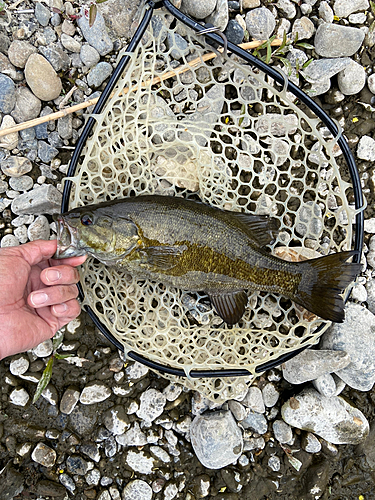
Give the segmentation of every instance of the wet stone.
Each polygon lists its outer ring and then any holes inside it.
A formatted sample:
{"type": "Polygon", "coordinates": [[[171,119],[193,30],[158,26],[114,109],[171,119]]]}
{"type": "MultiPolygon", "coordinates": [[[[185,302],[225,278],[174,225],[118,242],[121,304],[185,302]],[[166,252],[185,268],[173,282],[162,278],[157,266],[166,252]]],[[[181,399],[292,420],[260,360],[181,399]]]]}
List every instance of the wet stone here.
{"type": "Polygon", "coordinates": [[[239,44],[242,43],[244,36],[244,30],[236,20],[232,19],[230,19],[224,33],[228,40],[229,41],[235,44],[239,44]]]}
{"type": "Polygon", "coordinates": [[[165,395],[158,391],[154,389],[150,389],[141,394],[140,400],[140,407],[136,413],[139,418],[143,419],[146,423],[150,424],[154,420],[163,413],[166,403],[166,399],[165,395]]]}
{"type": "Polygon", "coordinates": [[[30,398],[29,394],[27,392],[24,388],[15,388],[11,393],[9,397],[10,402],[17,406],[25,406],[28,402],[30,398]]]}
{"type": "Polygon", "coordinates": [[[79,451],[88,456],[91,460],[93,460],[98,463],[99,462],[101,457],[98,445],[93,443],[84,443],[84,444],[80,446],[79,451]]]}
{"type": "Polygon", "coordinates": [[[55,406],[57,405],[58,401],[58,394],[57,390],[52,384],[48,384],[46,388],[42,391],[41,395],[50,405],[55,406]]]}
{"type": "Polygon", "coordinates": [[[50,10],[44,5],[40,2],[36,2],[35,7],[35,16],[39,23],[44,27],[48,25],[50,18],[50,14],[51,16],[50,10]]]}
{"type": "Polygon", "coordinates": [[[16,101],[16,88],[14,84],[12,79],[5,75],[0,73],[0,112],[8,114],[12,111],[15,105],[16,101]]]}
{"type": "Polygon", "coordinates": [[[111,396],[111,390],[104,383],[98,382],[92,382],[85,386],[80,396],[80,402],[85,405],[89,405],[101,402],[107,399],[111,396]]]}
{"type": "Polygon", "coordinates": [[[71,493],[73,493],[74,492],[76,488],[75,484],[73,480],[68,474],[64,473],[63,473],[59,475],[59,480],[62,485],[71,493]]]}
{"type": "Polygon", "coordinates": [[[94,408],[89,406],[77,406],[72,412],[69,417],[70,426],[73,431],[80,435],[84,435],[89,434],[94,430],[97,420],[97,416],[96,412],[94,408]]]}
{"type": "Polygon", "coordinates": [[[147,500],[151,500],[153,495],[152,488],[145,481],[137,479],[130,482],[126,485],[123,491],[122,496],[122,500],[140,500],[138,499],[147,500]]]}
{"type": "Polygon", "coordinates": [[[25,355],[20,355],[17,357],[12,359],[9,368],[10,371],[13,375],[18,376],[25,373],[28,369],[30,364],[29,361],[28,357],[25,355]]]}
{"type": "Polygon", "coordinates": [[[47,468],[51,467],[55,464],[56,458],[56,452],[52,448],[41,442],[36,445],[31,455],[32,460],[38,463],[47,468]]]}
{"type": "Polygon", "coordinates": [[[42,162],[47,163],[51,162],[58,154],[59,153],[58,149],[57,149],[46,142],[41,140],[39,141],[38,142],[38,156],[42,162]]]}
{"type": "Polygon", "coordinates": [[[45,480],[38,480],[36,488],[36,492],[38,496],[46,497],[44,496],[55,498],[55,497],[59,498],[63,498],[66,493],[66,491],[64,487],[53,481],[45,480]]]}
{"type": "Polygon", "coordinates": [[[302,442],[302,447],[306,452],[311,453],[319,453],[322,447],[320,442],[316,436],[312,433],[311,432],[307,432],[307,433],[303,435],[302,442]]]}
{"type": "Polygon", "coordinates": [[[100,62],[91,70],[87,76],[87,82],[90,87],[98,87],[112,74],[113,69],[110,63],[104,62],[100,62]]]}
{"type": "Polygon", "coordinates": [[[352,95],[357,94],[364,88],[366,81],[367,76],[364,67],[356,62],[351,60],[349,65],[342,71],[338,75],[338,85],[341,92],[345,95],[352,95]]]}
{"type": "Polygon", "coordinates": [[[182,392],[183,388],[181,385],[170,383],[163,391],[163,393],[168,401],[174,401],[179,397],[182,392]]]}
{"type": "Polygon", "coordinates": [[[78,455],[71,455],[73,456],[69,456],[66,460],[66,464],[68,473],[72,474],[85,475],[88,470],[88,463],[78,455]]]}
{"type": "Polygon", "coordinates": [[[91,67],[96,65],[99,61],[100,60],[100,56],[98,52],[95,48],[88,44],[84,44],[81,48],[80,53],[80,57],[83,64],[87,67],[91,67]]]}
{"type": "Polygon", "coordinates": [[[131,428],[124,433],[120,435],[116,436],[116,442],[123,446],[144,446],[147,442],[147,438],[140,428],[138,422],[135,422],[131,428]]]}
{"type": "Polygon", "coordinates": [[[41,358],[47,357],[51,355],[53,351],[53,344],[51,339],[47,339],[34,348],[32,350],[33,354],[38,357],[41,358]]]}
{"type": "Polygon", "coordinates": [[[338,24],[323,23],[319,26],[315,35],[314,44],[316,53],[323,57],[335,57],[352,56],[361,46],[365,36],[365,33],[361,30],[357,28],[342,26],[338,24]]]}
{"type": "Polygon", "coordinates": [[[275,437],[277,441],[283,444],[289,443],[292,441],[293,437],[293,433],[291,427],[285,422],[281,420],[275,420],[272,425],[273,430],[275,437]]]}
{"type": "Polygon", "coordinates": [[[152,473],[155,466],[155,460],[153,457],[149,457],[142,451],[135,451],[129,450],[126,456],[126,462],[129,467],[136,472],[147,475],[152,473]]]}
{"type": "Polygon", "coordinates": [[[123,434],[130,427],[129,418],[127,415],[123,406],[118,405],[113,407],[106,411],[103,415],[103,422],[105,426],[112,434],[117,435],[123,434]]]}
{"type": "Polygon", "coordinates": [[[277,472],[279,471],[281,466],[281,462],[279,457],[275,455],[273,455],[269,458],[268,462],[268,466],[275,472],[277,472]]]}
{"type": "Polygon", "coordinates": [[[37,52],[37,49],[33,45],[26,41],[18,40],[14,40],[11,44],[9,48],[8,56],[11,63],[15,66],[20,68],[24,68],[28,58],[31,54],[37,52]]]}
{"type": "Polygon", "coordinates": [[[245,18],[247,29],[251,37],[257,40],[267,40],[272,34],[275,28],[276,24],[275,16],[271,12],[271,11],[264,7],[260,7],[250,11],[247,13],[245,18]]]}
{"type": "Polygon", "coordinates": [[[191,442],[198,459],[205,467],[213,469],[219,469],[234,462],[242,454],[243,442],[242,434],[231,412],[227,411],[217,411],[215,412],[208,412],[195,418],[191,424],[190,431],[191,442]]]}
{"type": "Polygon", "coordinates": [[[17,215],[32,214],[49,214],[60,213],[61,209],[61,201],[62,195],[52,184],[45,184],[42,186],[20,195],[12,203],[12,212],[17,215]]]}
{"type": "Polygon", "coordinates": [[[241,423],[242,426],[246,429],[250,429],[257,433],[262,435],[266,433],[268,428],[267,421],[263,414],[261,414],[254,412],[250,410],[246,417],[241,423]]]}
{"type": "Polygon", "coordinates": [[[97,486],[99,483],[101,475],[100,476],[100,471],[97,469],[92,469],[86,474],[85,478],[88,485],[92,485],[97,486]]]}
{"type": "Polygon", "coordinates": [[[43,215],[39,215],[32,224],[28,227],[28,239],[31,241],[39,240],[40,239],[44,240],[48,240],[50,236],[50,228],[48,219],[43,215]]]}
{"type": "Polygon", "coordinates": [[[97,50],[102,57],[112,51],[113,47],[113,44],[107,32],[104,20],[102,15],[99,10],[96,16],[95,23],[90,28],[89,21],[84,13],[84,8],[81,11],[81,16],[77,22],[81,30],[83,35],[87,42],[97,50]]]}

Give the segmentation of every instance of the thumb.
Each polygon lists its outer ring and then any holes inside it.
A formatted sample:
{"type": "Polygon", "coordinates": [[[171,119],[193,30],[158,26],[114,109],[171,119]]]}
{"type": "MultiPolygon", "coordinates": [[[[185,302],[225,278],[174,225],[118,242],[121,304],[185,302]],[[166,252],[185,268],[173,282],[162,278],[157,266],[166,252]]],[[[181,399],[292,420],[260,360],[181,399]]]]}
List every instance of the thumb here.
{"type": "Polygon", "coordinates": [[[6,253],[9,255],[17,256],[22,258],[31,266],[35,265],[44,260],[48,260],[53,256],[56,251],[57,247],[57,240],[36,240],[32,242],[29,242],[19,246],[6,249],[6,253]]]}

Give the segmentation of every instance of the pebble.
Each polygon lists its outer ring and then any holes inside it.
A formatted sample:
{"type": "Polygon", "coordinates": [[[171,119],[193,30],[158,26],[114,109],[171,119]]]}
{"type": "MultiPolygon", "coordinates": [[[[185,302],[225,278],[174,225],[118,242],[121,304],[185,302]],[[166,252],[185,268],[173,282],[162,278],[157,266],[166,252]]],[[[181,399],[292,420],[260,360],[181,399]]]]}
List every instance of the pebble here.
{"type": "Polygon", "coordinates": [[[371,93],[375,94],[375,72],[368,77],[367,84],[369,89],[371,93]]]}
{"type": "Polygon", "coordinates": [[[241,404],[249,408],[253,411],[259,413],[265,413],[265,407],[263,399],[262,392],[259,388],[255,386],[251,386],[248,391],[245,397],[241,402],[241,404]]]}
{"type": "Polygon", "coordinates": [[[139,418],[145,421],[147,425],[148,425],[159,416],[163,413],[166,402],[166,398],[164,394],[159,391],[155,389],[149,389],[143,393],[140,398],[140,406],[136,413],[139,418]]]}
{"type": "Polygon", "coordinates": [[[129,450],[126,457],[126,462],[128,466],[136,472],[147,475],[153,473],[155,465],[155,460],[153,457],[149,457],[142,451],[135,451],[129,450]]]}
{"type": "Polygon", "coordinates": [[[259,413],[254,412],[250,410],[247,415],[245,419],[241,423],[242,427],[246,429],[250,429],[255,432],[261,435],[266,433],[268,429],[267,421],[264,415],[259,413]]]}
{"type": "Polygon", "coordinates": [[[86,67],[91,68],[91,67],[96,65],[100,60],[100,56],[98,52],[95,48],[88,44],[83,44],[80,51],[80,56],[81,60],[86,67]]]}
{"type": "Polygon", "coordinates": [[[365,36],[365,33],[361,30],[357,28],[349,27],[336,24],[326,23],[322,23],[318,28],[315,35],[314,44],[316,53],[323,57],[335,57],[352,56],[361,46],[365,36]]]}
{"type": "Polygon", "coordinates": [[[67,19],[65,19],[62,24],[62,33],[72,36],[74,35],[76,30],[75,26],[72,22],[67,19]]]}
{"type": "Polygon", "coordinates": [[[138,422],[135,422],[133,426],[123,434],[116,436],[116,442],[123,446],[144,446],[147,442],[147,438],[145,434],[141,430],[139,426],[138,422]]]}
{"type": "MultiPolygon", "coordinates": [[[[18,215],[31,214],[51,214],[60,213],[61,209],[62,194],[51,184],[43,184],[42,186],[20,195],[13,200],[11,208],[13,213],[18,215]]],[[[22,172],[22,175],[27,172],[22,172]]]]}
{"type": "Polygon", "coordinates": [[[28,369],[30,364],[29,361],[28,357],[25,355],[20,355],[17,357],[12,359],[9,368],[10,371],[13,375],[18,376],[25,373],[28,369]]]}
{"type": "Polygon", "coordinates": [[[318,392],[324,396],[329,397],[335,396],[336,394],[336,390],[337,390],[335,381],[333,377],[330,373],[326,373],[313,380],[313,385],[318,392]]]}
{"type": "Polygon", "coordinates": [[[112,434],[117,435],[123,434],[127,430],[128,430],[130,426],[129,419],[127,415],[123,406],[115,406],[107,410],[103,415],[103,422],[105,426],[112,434]]]}
{"type": "Polygon", "coordinates": [[[152,454],[154,456],[161,461],[165,463],[169,463],[171,460],[171,458],[165,450],[159,446],[150,446],[150,451],[152,454]]]}
{"type": "Polygon", "coordinates": [[[245,419],[247,414],[247,411],[245,407],[239,402],[232,400],[230,400],[228,404],[229,408],[236,419],[237,421],[241,421],[245,419]]]}
{"type": "Polygon", "coordinates": [[[270,10],[265,7],[261,7],[250,11],[247,13],[245,18],[247,29],[251,37],[257,40],[267,40],[272,34],[274,30],[276,25],[276,21],[275,17],[270,10]]]}
{"type": "Polygon", "coordinates": [[[58,476],[59,478],[60,483],[71,493],[73,494],[76,488],[75,484],[73,480],[68,474],[64,473],[63,473],[58,476]]]}
{"type": "Polygon", "coordinates": [[[298,66],[300,69],[302,67],[304,63],[308,60],[308,58],[304,51],[303,51],[299,49],[291,48],[288,53],[286,58],[290,61],[291,65],[295,68],[298,66]]]}
{"type": "Polygon", "coordinates": [[[311,453],[318,453],[320,452],[322,447],[320,442],[316,436],[312,433],[308,432],[302,436],[302,447],[306,452],[311,453]]]}
{"type": "Polygon", "coordinates": [[[366,288],[368,296],[367,299],[368,308],[371,313],[375,314],[375,280],[371,280],[366,283],[366,288]]]}
{"type": "Polygon", "coordinates": [[[293,439],[293,435],[292,428],[287,423],[282,420],[275,420],[272,425],[273,430],[275,437],[277,441],[283,444],[291,443],[293,439]]]}
{"type": "Polygon", "coordinates": [[[37,52],[37,49],[33,45],[26,41],[18,40],[14,40],[10,45],[8,55],[10,62],[15,66],[20,68],[24,68],[27,61],[30,55],[37,52]]]}
{"type": "Polygon", "coordinates": [[[344,368],[339,370],[334,370],[337,375],[348,385],[353,388],[363,391],[367,391],[371,390],[375,382],[375,345],[373,339],[373,333],[375,329],[375,316],[364,307],[358,304],[348,303],[345,313],[345,321],[340,324],[334,324],[324,335],[322,341],[322,347],[325,349],[335,349],[339,352],[344,350],[350,355],[351,363],[344,368]]]}
{"type": "Polygon", "coordinates": [[[71,139],[73,135],[73,121],[72,114],[69,114],[69,115],[59,118],[57,122],[57,129],[59,136],[63,139],[71,139]]]}
{"type": "Polygon", "coordinates": [[[45,47],[40,47],[39,50],[42,54],[52,66],[56,72],[69,70],[70,64],[70,59],[66,52],[62,49],[56,45],[52,44],[52,45],[45,47]]]}
{"type": "Polygon", "coordinates": [[[235,44],[239,44],[242,43],[244,36],[244,30],[242,26],[236,21],[238,20],[230,19],[224,32],[224,33],[228,40],[229,41],[235,44]]]}
{"type": "Polygon", "coordinates": [[[80,53],[81,49],[81,44],[71,36],[67,34],[63,33],[60,38],[61,42],[65,49],[75,53],[80,53]]]}
{"type": "Polygon", "coordinates": [[[49,404],[53,406],[57,406],[58,400],[58,394],[57,390],[52,384],[48,384],[46,388],[42,391],[41,395],[49,404]]]}
{"type": "Polygon", "coordinates": [[[292,37],[294,40],[298,34],[298,40],[309,39],[312,37],[315,31],[315,27],[313,23],[309,18],[304,16],[298,19],[293,23],[292,30],[292,37]]]}
{"type": "Polygon", "coordinates": [[[216,8],[213,13],[206,18],[206,23],[209,23],[216,27],[223,32],[228,24],[229,16],[228,4],[228,0],[217,0],[216,8]]]}
{"type": "Polygon", "coordinates": [[[219,469],[233,463],[237,460],[242,453],[243,445],[243,439],[242,434],[231,412],[222,410],[214,412],[207,412],[202,415],[198,415],[193,421],[190,428],[190,433],[191,443],[197,457],[204,467],[211,469],[219,469]]]}
{"type": "Polygon", "coordinates": [[[61,81],[50,63],[40,54],[31,54],[28,59],[25,68],[25,76],[27,83],[35,95],[40,99],[45,101],[49,101],[57,98],[60,94],[62,87],[61,81]]]}
{"type": "MultiPolygon", "coordinates": [[[[5,149],[8,150],[12,150],[16,148],[18,144],[18,132],[12,132],[0,138],[0,147],[5,149]]],[[[1,125],[0,130],[5,129],[6,129],[15,125],[16,125],[16,123],[13,118],[13,117],[9,115],[5,115],[3,118],[1,125]]]]}
{"type": "Polygon", "coordinates": [[[327,1],[321,1],[319,7],[318,11],[319,15],[320,18],[327,23],[333,23],[334,19],[334,13],[332,9],[327,1]]]}
{"type": "Polygon", "coordinates": [[[27,392],[24,388],[16,388],[10,393],[9,398],[10,402],[17,406],[25,406],[28,402],[30,398],[29,394],[27,392]]]}
{"type": "MultiPolygon", "coordinates": [[[[16,191],[27,191],[31,189],[34,183],[33,179],[29,176],[25,175],[22,176],[17,178],[16,177],[12,177],[9,179],[9,183],[10,187],[16,191]]],[[[11,224],[14,225],[14,219],[11,224]]]]}
{"type": "Polygon", "coordinates": [[[255,125],[255,129],[257,133],[261,136],[265,136],[270,134],[277,137],[281,136],[294,134],[296,132],[298,125],[298,119],[296,115],[292,114],[282,115],[274,113],[268,113],[261,116],[256,120],[255,125]]]}
{"type": "Polygon", "coordinates": [[[0,112],[7,114],[11,113],[15,105],[16,101],[16,88],[14,84],[12,79],[5,75],[0,72],[0,112]]]}
{"type": "Polygon", "coordinates": [[[44,240],[48,240],[50,236],[50,231],[49,222],[47,218],[43,215],[39,215],[35,220],[28,228],[28,239],[31,241],[39,240],[40,239],[44,240]]]}
{"type": "Polygon", "coordinates": [[[44,5],[40,2],[36,2],[35,7],[35,16],[38,21],[41,25],[45,27],[48,25],[50,18],[51,14],[49,9],[44,5]]]}
{"type": "Polygon", "coordinates": [[[45,444],[41,442],[39,442],[34,449],[31,455],[32,460],[47,468],[51,467],[55,464],[56,458],[56,452],[51,448],[45,444]]]}
{"type": "Polygon", "coordinates": [[[112,65],[106,62],[100,62],[92,69],[87,76],[87,82],[90,87],[98,87],[111,75],[113,70],[112,65]]]}
{"type": "Polygon", "coordinates": [[[97,420],[98,416],[96,411],[96,407],[77,405],[71,413],[69,417],[69,424],[71,429],[79,435],[83,435],[92,433],[96,425],[97,420]]]}
{"type": "Polygon", "coordinates": [[[81,17],[77,21],[78,25],[81,30],[84,37],[86,41],[98,51],[101,56],[105,55],[112,51],[113,47],[113,44],[108,34],[102,14],[98,10],[96,17],[95,22],[90,28],[88,19],[84,13],[84,8],[82,8],[81,13],[81,17]]]}
{"type": "Polygon", "coordinates": [[[206,0],[203,2],[200,0],[183,0],[181,7],[182,11],[188,14],[192,17],[196,19],[204,19],[213,13],[216,6],[217,0],[206,0]]]}
{"type": "Polygon", "coordinates": [[[38,156],[42,162],[47,163],[51,162],[54,158],[58,155],[59,151],[58,149],[44,141],[40,140],[39,142],[38,140],[38,156]]]}
{"type": "Polygon", "coordinates": [[[85,405],[89,405],[101,402],[107,399],[111,396],[111,390],[102,382],[97,382],[93,381],[86,385],[83,390],[80,396],[80,402],[85,405]]]}
{"type": "Polygon", "coordinates": [[[122,500],[152,500],[153,491],[151,487],[146,482],[142,480],[137,479],[127,483],[122,493],[122,500]]]}
{"type": "Polygon", "coordinates": [[[349,17],[349,23],[352,24],[365,24],[366,22],[367,17],[365,13],[363,12],[364,13],[352,14],[349,17]]]}
{"type": "Polygon", "coordinates": [[[272,455],[268,460],[268,465],[274,472],[278,472],[279,471],[281,466],[281,462],[279,457],[275,455],[272,455]]]}
{"type": "Polygon", "coordinates": [[[364,440],[369,431],[369,425],[364,415],[359,410],[355,408],[340,397],[327,398],[318,393],[315,389],[308,388],[288,400],[281,408],[282,418],[290,425],[299,429],[311,431],[324,439],[330,443],[337,444],[357,444],[364,440]]]}
{"type": "Polygon", "coordinates": [[[354,301],[362,302],[366,302],[367,300],[367,291],[365,285],[357,283],[353,286],[351,294],[351,299],[354,301]]]}
{"type": "Polygon", "coordinates": [[[19,242],[17,238],[12,234],[7,234],[3,236],[0,242],[0,247],[3,248],[15,246],[19,246],[19,242]]]}
{"type": "Polygon", "coordinates": [[[366,73],[364,67],[360,64],[352,60],[351,60],[349,65],[342,71],[338,75],[338,82],[339,90],[345,95],[352,95],[357,94],[364,88],[366,81],[366,73]]]}
{"type": "Polygon", "coordinates": [[[165,394],[166,400],[171,402],[176,400],[180,395],[182,393],[183,387],[180,385],[172,383],[170,383],[163,391],[164,396],[165,394]]]}
{"type": "Polygon", "coordinates": [[[88,469],[88,465],[87,461],[82,458],[78,455],[67,456],[69,457],[66,460],[67,471],[72,474],[83,475],[87,473],[88,469]]]}
{"type": "Polygon", "coordinates": [[[307,81],[312,83],[319,82],[323,80],[327,80],[344,69],[349,66],[352,61],[350,58],[347,57],[343,58],[327,58],[315,60],[308,65],[306,69],[302,71],[303,76],[307,81]]]}
{"type": "Polygon", "coordinates": [[[333,7],[335,15],[341,18],[345,18],[349,16],[349,15],[358,11],[365,11],[369,9],[369,4],[368,0],[335,0],[333,7]]]}
{"type": "Polygon", "coordinates": [[[80,446],[80,451],[86,455],[91,459],[98,463],[100,461],[101,457],[99,449],[99,446],[93,443],[86,443],[80,446]]]}
{"type": "Polygon", "coordinates": [[[15,156],[10,156],[8,159],[4,160],[0,163],[1,169],[4,174],[8,176],[18,178],[31,171],[32,169],[32,163],[27,158],[15,156]]]}
{"type": "Polygon", "coordinates": [[[296,9],[295,7],[290,0],[278,0],[277,5],[277,7],[287,19],[293,19],[296,15],[296,9]]]}
{"type": "MultiPolygon", "coordinates": [[[[374,234],[375,232],[375,218],[370,218],[372,219],[366,219],[364,222],[364,229],[366,233],[374,234]]],[[[375,239],[371,238],[369,248],[369,253],[374,251],[375,249],[375,239]]],[[[367,258],[368,256],[370,254],[367,254],[367,258]]]]}
{"type": "Polygon", "coordinates": [[[263,387],[262,392],[264,403],[265,406],[269,408],[275,406],[279,398],[279,393],[277,389],[275,387],[273,383],[268,383],[263,387]]]}

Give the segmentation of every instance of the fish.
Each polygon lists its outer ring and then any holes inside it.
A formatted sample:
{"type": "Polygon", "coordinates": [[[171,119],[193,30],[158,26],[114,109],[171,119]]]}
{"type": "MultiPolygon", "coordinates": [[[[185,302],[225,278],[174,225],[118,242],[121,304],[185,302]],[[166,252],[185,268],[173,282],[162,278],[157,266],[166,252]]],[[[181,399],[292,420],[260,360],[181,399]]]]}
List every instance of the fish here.
{"type": "Polygon", "coordinates": [[[238,323],[246,310],[248,299],[248,291],[263,291],[283,295],[326,321],[343,322],[345,317],[344,304],[342,293],[360,272],[361,265],[350,261],[357,251],[344,251],[300,262],[289,262],[272,255],[267,247],[276,237],[279,227],[279,221],[273,217],[225,210],[199,202],[179,197],[156,195],[144,195],[75,208],[57,217],[57,237],[58,243],[55,258],[62,258],[87,254],[108,266],[114,266],[129,273],[138,280],[149,280],[190,292],[205,292],[217,313],[229,326],[238,323]]]}

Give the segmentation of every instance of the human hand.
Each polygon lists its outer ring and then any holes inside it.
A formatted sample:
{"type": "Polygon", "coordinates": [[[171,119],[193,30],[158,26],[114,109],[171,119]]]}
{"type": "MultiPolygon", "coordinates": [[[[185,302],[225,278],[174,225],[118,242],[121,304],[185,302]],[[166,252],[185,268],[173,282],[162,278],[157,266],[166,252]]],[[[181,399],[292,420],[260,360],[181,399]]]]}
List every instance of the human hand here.
{"type": "Polygon", "coordinates": [[[78,292],[76,284],[79,280],[78,270],[74,268],[85,261],[86,256],[68,258],[61,260],[53,260],[52,257],[56,250],[57,244],[56,240],[47,241],[37,240],[19,246],[0,248],[0,359],[33,348],[43,341],[54,336],[55,332],[80,314],[80,306],[76,299],[78,292]]]}

